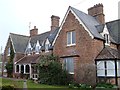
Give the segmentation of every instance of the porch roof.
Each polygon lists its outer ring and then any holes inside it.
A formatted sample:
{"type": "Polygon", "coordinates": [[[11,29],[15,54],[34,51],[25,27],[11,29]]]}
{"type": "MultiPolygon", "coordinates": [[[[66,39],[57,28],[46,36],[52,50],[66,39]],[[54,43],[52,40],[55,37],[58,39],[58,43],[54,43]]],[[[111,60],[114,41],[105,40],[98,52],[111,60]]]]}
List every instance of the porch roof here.
{"type": "Polygon", "coordinates": [[[108,46],[107,46],[104,48],[103,49],[98,55],[96,58],[96,60],[101,59],[105,60],[105,59],[109,60],[107,59],[120,59],[120,54],[118,50],[111,48],[108,46]]]}
{"type": "Polygon", "coordinates": [[[34,54],[36,55],[29,55],[24,57],[19,60],[16,64],[25,64],[38,63],[38,62],[40,55],[38,54],[34,54]]]}

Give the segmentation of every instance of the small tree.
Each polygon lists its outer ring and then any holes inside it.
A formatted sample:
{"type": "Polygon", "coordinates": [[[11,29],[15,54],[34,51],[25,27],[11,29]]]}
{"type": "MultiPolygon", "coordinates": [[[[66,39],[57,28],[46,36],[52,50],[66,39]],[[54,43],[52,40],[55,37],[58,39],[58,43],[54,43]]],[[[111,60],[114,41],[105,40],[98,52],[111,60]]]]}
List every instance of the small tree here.
{"type": "Polygon", "coordinates": [[[10,46],[10,57],[6,65],[7,75],[8,77],[12,77],[13,73],[13,65],[14,53],[13,48],[11,43],[10,46]]]}
{"type": "Polygon", "coordinates": [[[78,73],[77,74],[78,82],[81,83],[90,85],[94,86],[96,83],[96,66],[93,64],[80,64],[78,67],[77,71],[78,73]]]}
{"type": "Polygon", "coordinates": [[[40,61],[38,65],[39,69],[39,79],[40,83],[46,84],[59,85],[65,85],[69,83],[70,82],[70,78],[68,73],[66,73],[68,72],[62,69],[62,65],[59,61],[57,56],[52,55],[48,55],[46,56],[42,56],[40,57],[40,61]]]}

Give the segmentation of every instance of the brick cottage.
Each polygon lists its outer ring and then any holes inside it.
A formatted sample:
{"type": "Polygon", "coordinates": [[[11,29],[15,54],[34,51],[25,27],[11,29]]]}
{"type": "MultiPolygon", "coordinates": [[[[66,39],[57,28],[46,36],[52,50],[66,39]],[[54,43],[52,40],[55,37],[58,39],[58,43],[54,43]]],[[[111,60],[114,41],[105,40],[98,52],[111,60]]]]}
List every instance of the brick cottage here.
{"type": "Polygon", "coordinates": [[[47,32],[40,34],[38,34],[38,30],[35,25],[34,29],[30,30],[30,36],[21,35],[12,33],[10,33],[6,46],[4,53],[4,64],[8,61],[10,54],[10,48],[12,47],[14,51],[15,54],[13,64],[14,62],[14,75],[15,77],[19,77],[20,73],[23,72],[23,74],[28,75],[30,79],[31,78],[36,79],[38,78],[38,74],[37,70],[34,66],[34,64],[38,63],[39,58],[40,60],[40,55],[45,55],[52,54],[56,55],[60,57],[60,60],[63,65],[69,73],[69,74],[73,75],[75,81],[81,83],[93,83],[100,82],[106,79],[107,78],[106,82],[109,82],[118,85],[120,85],[120,59],[119,55],[120,47],[120,29],[119,31],[120,24],[120,20],[116,20],[108,22],[105,22],[105,16],[103,12],[103,5],[101,4],[97,4],[92,7],[88,9],[88,14],[85,13],[77,9],[70,6],[69,6],[67,11],[61,24],[59,26],[59,19],[61,19],[57,16],[52,15],[51,18],[51,30],[47,32]]]}

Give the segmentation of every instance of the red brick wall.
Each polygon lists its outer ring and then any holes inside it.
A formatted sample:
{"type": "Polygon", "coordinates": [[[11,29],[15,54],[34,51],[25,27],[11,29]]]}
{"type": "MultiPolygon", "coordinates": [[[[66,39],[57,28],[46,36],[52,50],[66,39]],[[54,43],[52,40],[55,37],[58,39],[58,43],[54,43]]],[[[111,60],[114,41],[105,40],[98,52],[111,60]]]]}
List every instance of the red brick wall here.
{"type": "MultiPolygon", "coordinates": [[[[60,33],[59,34],[59,35],[56,41],[54,46],[53,53],[61,57],[62,56],[75,55],[73,54],[78,55],[80,56],[78,57],[74,57],[74,68],[75,74],[74,76],[77,81],[78,74],[77,76],[78,69],[78,66],[83,65],[89,63],[94,64],[95,62],[94,63],[95,58],[102,49],[103,47],[103,42],[100,40],[94,39],[93,40],[89,34],[79,22],[71,12],[68,15],[60,33]],[[71,30],[75,30],[76,34],[76,45],[74,46],[67,46],[67,31],[73,31],[71,30]]],[[[82,70],[81,72],[83,72],[82,70]]]]}

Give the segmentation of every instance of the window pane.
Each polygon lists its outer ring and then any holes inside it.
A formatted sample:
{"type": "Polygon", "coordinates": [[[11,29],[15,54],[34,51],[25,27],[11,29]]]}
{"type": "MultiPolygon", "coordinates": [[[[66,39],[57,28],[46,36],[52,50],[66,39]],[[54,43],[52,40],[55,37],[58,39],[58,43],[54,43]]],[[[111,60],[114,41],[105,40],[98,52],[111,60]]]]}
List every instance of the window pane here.
{"type": "Polygon", "coordinates": [[[76,42],[76,35],[75,31],[72,31],[72,44],[75,44],[76,42]]]}
{"type": "Polygon", "coordinates": [[[98,61],[97,64],[97,69],[105,69],[104,61],[98,61]]]}
{"type": "Polygon", "coordinates": [[[109,70],[111,69],[107,70],[107,76],[115,76],[115,70],[109,70]]]}
{"type": "Polygon", "coordinates": [[[115,63],[112,61],[106,61],[107,67],[107,69],[115,69],[115,63]]]}
{"type": "Polygon", "coordinates": [[[71,44],[71,32],[67,32],[67,45],[71,44]]]}
{"type": "Polygon", "coordinates": [[[46,44],[45,47],[45,51],[48,51],[49,45],[50,44],[46,44]]]}
{"type": "Polygon", "coordinates": [[[117,73],[119,77],[120,75],[120,61],[117,61],[117,73]]]}
{"type": "Polygon", "coordinates": [[[97,70],[97,76],[105,76],[105,70],[104,69],[102,70],[97,70]]]}
{"type": "Polygon", "coordinates": [[[74,73],[74,63],[73,58],[65,58],[64,61],[65,65],[64,63],[65,67],[65,69],[70,73],[74,73]]]}
{"type": "Polygon", "coordinates": [[[115,65],[113,61],[106,61],[107,67],[107,76],[115,76],[115,65]]]}

